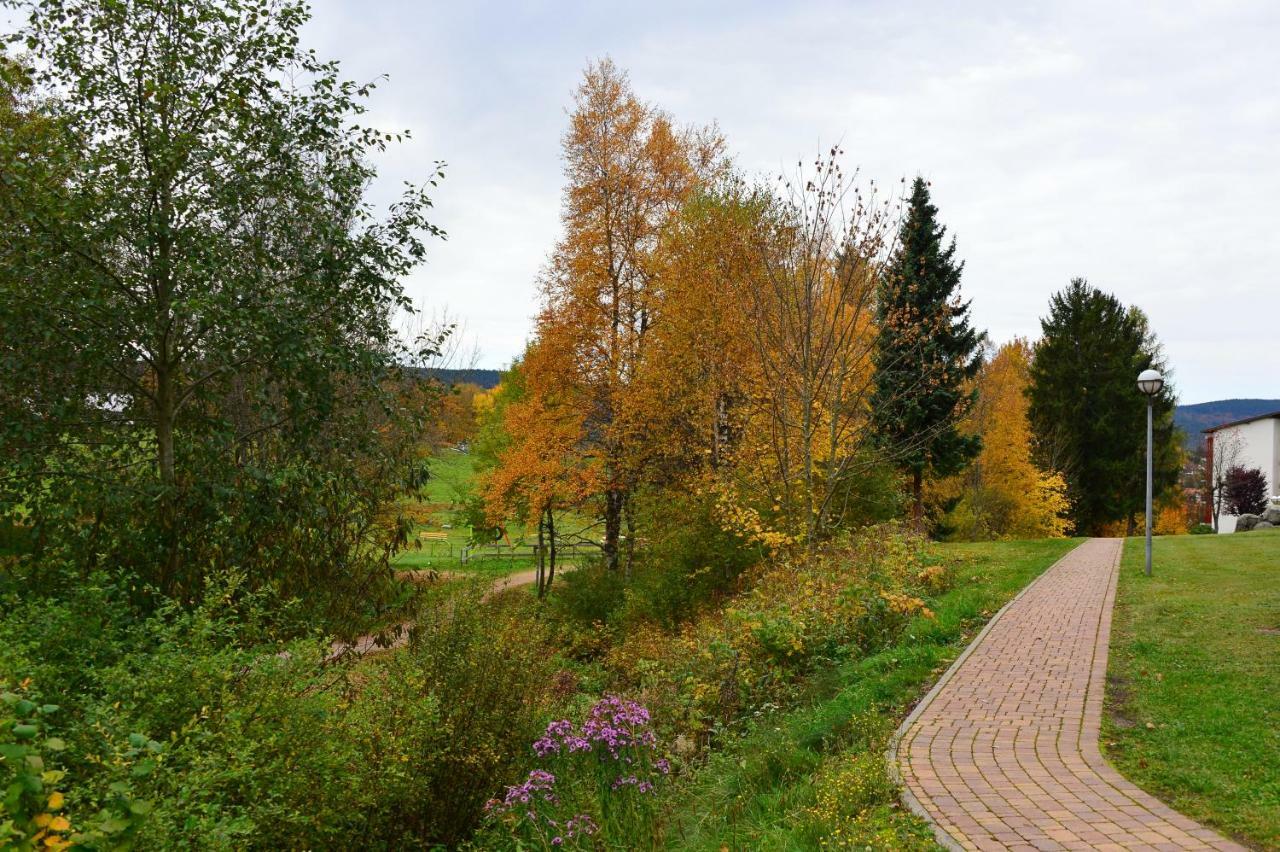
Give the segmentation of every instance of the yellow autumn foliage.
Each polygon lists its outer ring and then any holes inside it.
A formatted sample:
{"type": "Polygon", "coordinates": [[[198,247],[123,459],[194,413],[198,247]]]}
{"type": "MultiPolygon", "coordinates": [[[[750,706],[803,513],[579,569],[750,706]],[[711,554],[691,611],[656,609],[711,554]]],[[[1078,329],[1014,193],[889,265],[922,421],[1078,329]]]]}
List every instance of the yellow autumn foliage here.
{"type": "Polygon", "coordinates": [[[978,380],[978,400],[967,418],[966,429],[982,436],[982,451],[968,470],[936,487],[940,495],[960,498],[947,521],[961,539],[981,539],[1060,537],[1067,533],[1069,504],[1066,494],[1066,482],[1059,473],[1040,469],[1032,459],[1032,438],[1025,390],[1028,384],[1031,347],[1023,338],[1004,344],[984,366],[978,380]]]}
{"type": "Polygon", "coordinates": [[[952,580],[946,566],[925,564],[921,538],[892,527],[878,527],[833,544],[813,559],[772,558],[743,577],[746,588],[720,608],[710,609],[671,633],[647,622],[629,629],[626,640],[609,648],[604,660],[618,680],[643,695],[651,711],[696,734],[707,730],[719,719],[729,718],[742,707],[784,700],[787,689],[818,660],[828,659],[839,648],[883,641],[915,618],[934,618],[925,598],[945,590],[952,580]]]}

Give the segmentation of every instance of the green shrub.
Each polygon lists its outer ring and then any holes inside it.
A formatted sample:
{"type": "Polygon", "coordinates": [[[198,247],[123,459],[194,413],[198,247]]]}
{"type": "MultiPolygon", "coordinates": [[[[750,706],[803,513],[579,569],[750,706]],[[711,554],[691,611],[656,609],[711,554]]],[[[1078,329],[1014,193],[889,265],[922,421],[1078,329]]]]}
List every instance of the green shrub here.
{"type": "MultiPolygon", "coordinates": [[[[84,696],[91,692],[98,669],[115,663],[125,652],[130,643],[130,635],[144,620],[129,603],[127,591],[99,572],[85,578],[80,586],[63,597],[47,596],[25,578],[0,587],[0,678],[15,684],[28,678],[41,689],[54,689],[66,696],[84,696]]],[[[57,703],[75,710],[75,701],[70,705],[60,698],[57,703]]],[[[137,649],[145,653],[148,647],[137,649]]]]}
{"type": "Polygon", "coordinates": [[[669,630],[687,620],[712,601],[730,591],[742,573],[762,558],[761,550],[733,532],[726,531],[713,515],[713,503],[707,497],[662,493],[648,496],[642,504],[643,527],[650,532],[650,538],[638,555],[622,606],[613,618],[623,628],[643,622],[654,623],[669,630]]]}
{"type": "Polygon", "coordinates": [[[1215,531],[1211,524],[1197,523],[1189,528],[1189,534],[1196,535],[1215,534],[1215,531]]]}
{"type": "Polygon", "coordinates": [[[29,680],[14,686],[16,692],[0,691],[0,788],[6,792],[0,803],[0,848],[17,850],[79,848],[131,849],[137,830],[153,806],[151,802],[134,797],[132,780],[146,777],[154,770],[157,756],[163,751],[161,744],[134,733],[114,753],[110,764],[114,779],[96,796],[77,791],[68,796],[74,782],[67,769],[68,745],[49,724],[61,709],[55,704],[37,704],[29,696],[29,680]]]}
{"type": "Polygon", "coordinates": [[[625,599],[626,589],[625,579],[621,572],[608,569],[601,561],[592,560],[575,570],[556,578],[555,592],[550,600],[555,616],[570,629],[581,629],[605,624],[620,607],[625,599]]]}
{"type": "MultiPolygon", "coordinates": [[[[203,708],[179,731],[155,781],[156,812],[145,828],[147,842],[172,848],[337,848],[360,836],[365,849],[394,849],[426,843],[457,844],[476,827],[486,797],[518,771],[543,712],[552,672],[535,624],[518,607],[481,603],[479,587],[456,594],[440,595],[423,605],[409,647],[354,664],[320,665],[322,647],[293,643],[289,656],[261,655],[249,666],[225,672],[217,704],[203,708]]],[[[153,687],[170,681],[153,677],[153,687]]]]}
{"type": "Polygon", "coordinates": [[[710,498],[653,491],[639,499],[637,510],[650,537],[637,549],[631,570],[610,571],[597,562],[566,575],[553,600],[557,616],[572,630],[583,631],[598,625],[608,625],[616,635],[623,635],[639,624],[656,624],[669,631],[690,618],[709,603],[732,589],[742,573],[761,559],[760,548],[723,529],[715,520],[710,498]]]}
{"type": "MultiPolygon", "coordinates": [[[[530,600],[482,601],[483,587],[451,586],[422,602],[408,647],[369,658],[323,663],[329,643],[319,639],[273,640],[272,618],[258,610],[277,603],[265,592],[245,593],[233,577],[195,607],[164,606],[149,616],[130,608],[126,591],[101,580],[61,599],[7,595],[0,621],[0,684],[30,684],[23,701],[63,705],[57,714],[57,790],[67,801],[63,815],[77,832],[110,828],[123,816],[140,849],[340,848],[360,836],[363,849],[395,849],[432,843],[457,844],[473,831],[487,797],[518,774],[545,713],[555,668],[530,600]]],[[[38,800],[16,802],[28,833],[38,800]]]]}
{"type": "MultiPolygon", "coordinates": [[[[399,827],[409,837],[456,845],[477,826],[484,803],[501,784],[515,780],[528,758],[528,745],[545,719],[555,671],[555,657],[533,609],[537,605],[523,597],[486,603],[481,599],[482,584],[459,596],[440,596],[420,612],[408,653],[389,655],[383,663],[390,704],[410,703],[428,693],[439,704],[439,722],[420,729],[418,742],[405,741],[389,754],[401,757],[394,807],[380,809],[378,830],[388,836],[399,827]]],[[[367,729],[385,731],[385,718],[368,706],[367,729]]]]}
{"type": "Polygon", "coordinates": [[[31,545],[31,538],[28,528],[19,525],[9,518],[0,517],[0,557],[10,554],[15,555],[29,550],[31,545]]]}

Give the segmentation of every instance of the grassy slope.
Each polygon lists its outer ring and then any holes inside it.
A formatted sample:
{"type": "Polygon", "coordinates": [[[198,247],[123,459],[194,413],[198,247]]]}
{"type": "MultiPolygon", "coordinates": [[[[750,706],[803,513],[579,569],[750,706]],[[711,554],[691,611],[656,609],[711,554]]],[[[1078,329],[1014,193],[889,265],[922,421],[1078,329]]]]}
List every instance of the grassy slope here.
{"type": "MultiPolygon", "coordinates": [[[[419,546],[404,550],[393,559],[393,566],[399,569],[434,569],[499,575],[534,567],[527,554],[514,559],[507,555],[488,554],[474,557],[464,565],[459,558],[463,548],[468,545],[470,529],[455,518],[455,512],[473,492],[477,474],[472,456],[449,448],[442,450],[431,459],[430,476],[420,503],[429,510],[430,522],[415,529],[448,533],[447,542],[422,541],[419,546]],[[442,529],[447,523],[452,529],[442,529]]],[[[575,532],[586,528],[589,522],[571,513],[557,514],[559,529],[575,532]]],[[[508,533],[512,543],[523,543],[524,530],[522,524],[508,524],[508,533]]]]}
{"type": "Polygon", "coordinates": [[[1189,536],[1157,540],[1152,579],[1142,576],[1143,548],[1140,538],[1126,544],[1113,626],[1108,695],[1109,717],[1103,725],[1104,752],[1124,775],[1182,812],[1262,849],[1280,849],[1280,529],[1221,536],[1189,536]]]}
{"type": "Polygon", "coordinates": [[[888,783],[881,757],[890,735],[909,710],[996,610],[1077,543],[1065,540],[938,545],[943,560],[961,562],[958,586],[931,602],[937,620],[917,619],[898,644],[870,657],[848,662],[814,681],[812,703],[803,709],[764,718],[743,738],[720,751],[686,788],[679,790],[667,844],[678,849],[787,850],[844,847],[840,839],[852,831],[877,849],[933,849],[932,834],[924,823],[892,803],[877,805],[856,826],[815,819],[810,812],[823,793],[839,798],[850,795],[841,785],[842,767],[858,761],[881,778],[868,778],[862,786],[888,783]]]}

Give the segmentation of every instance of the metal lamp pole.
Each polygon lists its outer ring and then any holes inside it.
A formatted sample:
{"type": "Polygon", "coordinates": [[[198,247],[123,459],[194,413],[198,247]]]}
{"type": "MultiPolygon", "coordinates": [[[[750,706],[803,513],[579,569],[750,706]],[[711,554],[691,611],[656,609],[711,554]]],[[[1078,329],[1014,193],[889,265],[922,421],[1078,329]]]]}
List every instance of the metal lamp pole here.
{"type": "Polygon", "coordinates": [[[1150,577],[1152,573],[1152,512],[1153,490],[1153,405],[1155,395],[1159,393],[1163,386],[1163,378],[1159,372],[1149,369],[1142,372],[1138,378],[1138,387],[1148,398],[1147,419],[1146,469],[1145,536],[1145,575],[1150,577]]]}
{"type": "Polygon", "coordinates": [[[1147,397],[1147,576],[1151,578],[1151,410],[1153,402],[1153,397],[1147,397]]]}

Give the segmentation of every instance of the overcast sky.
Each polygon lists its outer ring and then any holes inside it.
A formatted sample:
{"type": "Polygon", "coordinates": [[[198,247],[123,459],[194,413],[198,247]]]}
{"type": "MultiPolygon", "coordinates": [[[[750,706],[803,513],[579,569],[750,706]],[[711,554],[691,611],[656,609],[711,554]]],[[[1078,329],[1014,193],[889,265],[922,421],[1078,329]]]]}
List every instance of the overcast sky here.
{"type": "Polygon", "coordinates": [[[414,2],[410,0],[317,0],[306,40],[358,81],[389,74],[372,101],[371,120],[380,127],[412,130],[414,139],[380,160],[379,196],[386,197],[404,180],[422,181],[436,158],[448,162],[447,177],[436,193],[435,221],[450,233],[408,285],[413,298],[429,311],[445,307],[463,318],[482,351],[481,366],[502,367],[523,349],[536,308],[535,277],[560,231],[560,142],[571,97],[587,61],[607,55],[629,72],[636,92],[686,123],[718,122],[740,167],[770,177],[840,141],[848,164],[887,185],[920,172],[933,182],[934,199],[966,262],[962,288],[972,300],[974,320],[996,340],[1036,335],[1050,295],[1078,275],[1147,311],[1167,351],[1182,402],[1280,394],[1280,2],[1129,3],[695,2],[414,2]]]}

